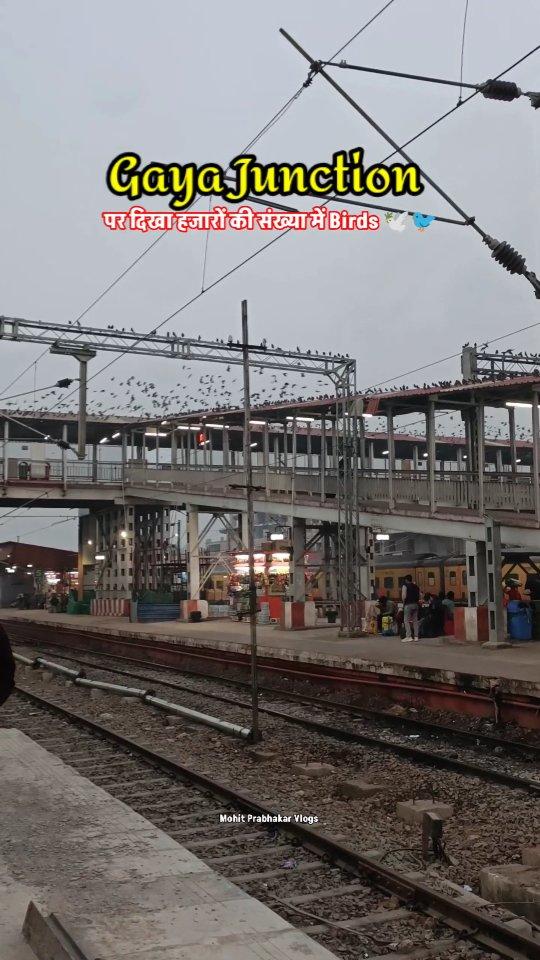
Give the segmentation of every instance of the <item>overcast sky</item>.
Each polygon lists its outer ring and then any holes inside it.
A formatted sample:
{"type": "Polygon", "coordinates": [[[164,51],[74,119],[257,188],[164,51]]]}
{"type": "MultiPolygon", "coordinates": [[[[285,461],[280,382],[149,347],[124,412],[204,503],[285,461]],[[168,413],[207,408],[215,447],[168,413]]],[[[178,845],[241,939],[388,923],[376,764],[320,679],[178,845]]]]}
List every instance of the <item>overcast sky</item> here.
{"type": "MultiPolygon", "coordinates": [[[[277,0],[263,7],[243,1],[195,3],[164,1],[151,9],[141,2],[5,0],[1,17],[3,170],[2,313],[36,319],[71,321],[149,244],[143,235],[106,232],[99,219],[102,209],[124,209],[128,202],[109,196],[104,171],[116,153],[133,149],[147,161],[228,163],[305,80],[306,64],[277,31],[283,25],[316,57],[329,58],[384,2],[277,0]]],[[[378,234],[298,233],[287,236],[185,311],[167,330],[211,337],[239,334],[241,298],[248,298],[253,338],[267,337],[277,344],[348,352],[357,358],[360,387],[396,377],[399,384],[459,375],[456,361],[408,378],[408,370],[459,350],[464,341],[486,340],[540,319],[540,305],[526,281],[506,274],[471,229],[435,223],[422,233],[411,226],[397,234],[383,224],[378,234]]],[[[511,241],[540,275],[539,204],[540,115],[525,98],[506,105],[479,96],[409,148],[413,156],[491,235],[511,241]]],[[[458,79],[465,0],[395,0],[391,7],[342,54],[350,62],[458,79]]],[[[88,323],[148,330],[201,289],[204,237],[175,234],[167,237],[85,318],[88,323]]],[[[382,140],[319,78],[254,148],[260,160],[315,163],[329,158],[335,150],[364,146],[368,163],[383,159],[390,152],[382,140]]],[[[478,83],[498,73],[540,42],[540,10],[537,0],[508,5],[500,0],[470,0],[465,43],[464,80],[478,83]]],[[[337,78],[397,141],[403,142],[457,101],[457,90],[337,70],[337,78]]],[[[162,389],[186,389],[173,363],[129,359],[93,382],[92,402],[111,391],[110,374],[118,380],[131,372],[158,381],[162,389]]],[[[266,237],[228,234],[209,236],[206,285],[259,246],[266,237]]],[[[36,346],[1,345],[0,391],[40,353],[36,346]]],[[[73,371],[70,360],[42,358],[34,375],[39,386],[73,371]]],[[[524,89],[540,90],[539,52],[509,76],[524,89]]],[[[69,524],[31,538],[62,545],[76,542],[69,524]]],[[[422,211],[452,215],[446,203],[427,188],[418,206],[422,211]]],[[[7,539],[39,525],[32,520],[4,525],[0,539],[7,539]]],[[[538,335],[534,332],[511,338],[505,345],[537,350],[538,335]]],[[[31,389],[35,380],[32,368],[8,392],[31,389]]]]}

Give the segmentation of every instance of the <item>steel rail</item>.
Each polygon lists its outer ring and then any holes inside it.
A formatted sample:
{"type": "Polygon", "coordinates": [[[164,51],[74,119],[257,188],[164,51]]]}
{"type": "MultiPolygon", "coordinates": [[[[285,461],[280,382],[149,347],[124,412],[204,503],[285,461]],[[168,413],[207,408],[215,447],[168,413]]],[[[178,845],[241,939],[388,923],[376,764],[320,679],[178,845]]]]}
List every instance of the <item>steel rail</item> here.
{"type": "MultiPolygon", "coordinates": [[[[384,751],[390,752],[415,762],[453,771],[465,775],[517,789],[521,789],[536,794],[540,794],[540,780],[530,779],[421,748],[397,743],[309,718],[298,716],[267,706],[259,705],[259,712],[277,719],[303,727],[325,736],[341,741],[360,744],[384,751]]],[[[161,699],[145,690],[123,687],[101,681],[75,680],[76,686],[88,686],[139,697],[144,702],[171,713],[175,713],[205,724],[223,732],[229,732],[247,739],[250,734],[249,728],[240,726],[161,699]]],[[[95,669],[135,678],[176,690],[211,699],[250,711],[251,704],[222,694],[195,690],[188,685],[169,680],[162,680],[97,664],[89,664],[95,669]]],[[[310,697],[310,702],[324,708],[325,702],[310,697]]],[[[278,690],[276,696],[283,696],[278,690]]],[[[58,664],[49,666],[58,668],[58,664]]],[[[21,655],[15,654],[18,660],[21,655]]]]}
{"type": "MultiPolygon", "coordinates": [[[[344,669],[340,672],[324,673],[306,668],[317,665],[302,664],[303,669],[299,670],[298,665],[282,662],[268,663],[262,653],[259,659],[259,669],[266,672],[284,674],[316,681],[340,681],[353,686],[368,686],[389,689],[417,694],[431,694],[470,701],[475,700],[484,705],[492,705],[493,701],[487,692],[464,685],[450,689],[442,685],[437,686],[420,681],[404,681],[387,675],[371,674],[367,676],[354,671],[344,669]]],[[[67,626],[62,632],[74,634],[86,643],[88,639],[111,645],[127,646],[131,649],[140,649],[147,653],[149,649],[158,654],[173,654],[240,668],[246,664],[246,654],[240,652],[231,654],[227,651],[221,651],[217,648],[185,647],[161,643],[153,643],[150,649],[148,645],[117,636],[106,635],[91,631],[78,631],[67,626]]],[[[540,703],[505,696],[502,706],[514,707],[539,714],[540,703]]],[[[37,626],[50,630],[50,624],[33,624],[34,630],[37,626]]],[[[19,620],[8,621],[3,619],[11,625],[25,623],[19,620]]],[[[176,665],[166,664],[157,664],[173,670],[176,665]]]]}
{"type": "MultiPolygon", "coordinates": [[[[395,716],[385,710],[343,703],[326,697],[323,702],[324,708],[350,714],[355,717],[366,717],[393,727],[406,727],[424,732],[429,735],[436,735],[462,741],[476,746],[482,744],[489,748],[499,747],[521,754],[525,753],[540,760],[540,745],[497,736],[481,732],[476,732],[407,716],[395,716]]],[[[193,677],[248,689],[249,685],[247,681],[223,675],[213,675],[186,667],[176,668],[145,660],[100,651],[94,655],[150,668],[153,670],[174,672],[175,670],[193,677]]],[[[277,697],[320,707],[322,698],[270,686],[260,685],[259,689],[261,693],[271,694],[277,697]]],[[[75,657],[59,653],[63,659],[96,668],[96,663],[79,656],[75,657]]],[[[158,682],[162,685],[184,690],[194,689],[176,682],[153,678],[153,682],[158,682]]],[[[140,678],[140,674],[130,671],[114,668],[102,667],[106,670],[134,678],[140,678]]],[[[47,645],[59,650],[74,649],[47,641],[47,645]]],[[[205,697],[227,700],[220,695],[204,692],[205,697]]]]}
{"type": "MultiPolygon", "coordinates": [[[[493,707],[493,700],[487,692],[472,687],[456,688],[439,687],[420,682],[404,682],[385,675],[360,676],[349,670],[341,673],[324,674],[308,669],[298,669],[298,665],[291,665],[266,663],[261,656],[258,668],[262,671],[320,682],[341,681],[347,685],[377,687],[381,691],[395,690],[420,695],[425,694],[460,699],[466,702],[475,701],[482,705],[493,707]]],[[[78,631],[67,626],[60,632],[70,634],[86,643],[92,640],[110,645],[127,646],[131,649],[140,650],[147,654],[150,649],[153,654],[173,654],[235,667],[241,669],[245,667],[245,654],[239,653],[231,657],[220,655],[218,650],[173,646],[162,644],[152,644],[151,648],[143,643],[133,643],[118,636],[108,636],[92,631],[78,631]]],[[[175,664],[168,664],[129,657],[122,654],[108,653],[99,649],[95,653],[105,657],[149,666],[153,669],[176,669],[212,679],[210,675],[175,664]]],[[[506,707],[538,714],[540,710],[540,701],[520,699],[506,695],[499,705],[502,711],[506,707]]],[[[13,638],[14,642],[33,644],[40,642],[63,649],[77,650],[77,646],[69,646],[46,639],[36,640],[32,637],[25,639],[20,620],[7,621],[11,627],[19,628],[17,636],[13,638]]],[[[215,678],[241,686],[242,681],[221,676],[215,678]]],[[[32,624],[34,631],[36,627],[44,627],[46,632],[50,631],[50,625],[32,624]]],[[[461,731],[461,736],[467,736],[467,731],[461,731]]],[[[454,729],[442,727],[442,731],[454,729]]],[[[512,742],[504,740],[500,745],[512,742]]],[[[263,688],[270,691],[274,688],[263,688]]]]}
{"type": "MultiPolygon", "coordinates": [[[[350,846],[337,841],[330,836],[303,824],[290,822],[286,825],[282,832],[299,838],[305,847],[320,856],[328,857],[331,862],[358,875],[367,877],[378,887],[423,911],[442,920],[446,924],[459,931],[462,937],[473,940],[489,950],[495,950],[511,960],[538,960],[539,952],[538,941],[518,933],[507,925],[468,906],[409,875],[402,874],[363,855],[350,846]]],[[[215,796],[232,803],[245,810],[260,815],[280,816],[278,811],[247,793],[192,769],[107,727],[34,694],[16,687],[17,694],[45,710],[49,710],[61,717],[94,733],[141,757],[148,762],[186,782],[197,785],[215,796]]]]}

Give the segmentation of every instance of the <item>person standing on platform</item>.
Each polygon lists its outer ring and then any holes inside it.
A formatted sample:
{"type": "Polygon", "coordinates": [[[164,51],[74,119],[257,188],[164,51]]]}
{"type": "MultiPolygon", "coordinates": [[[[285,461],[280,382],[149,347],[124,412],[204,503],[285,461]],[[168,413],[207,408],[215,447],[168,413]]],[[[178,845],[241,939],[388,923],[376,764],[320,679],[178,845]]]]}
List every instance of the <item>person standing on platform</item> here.
{"type": "Polygon", "coordinates": [[[404,617],[405,635],[401,642],[410,642],[413,640],[417,641],[419,639],[418,634],[419,625],[418,620],[418,615],[420,592],[418,585],[413,580],[413,576],[409,574],[405,576],[402,588],[402,596],[404,617]],[[414,634],[414,636],[411,636],[411,623],[414,634]]]}
{"type": "Polygon", "coordinates": [[[14,688],[15,664],[8,636],[4,629],[0,624],[0,706],[4,703],[12,692],[14,688]]]}

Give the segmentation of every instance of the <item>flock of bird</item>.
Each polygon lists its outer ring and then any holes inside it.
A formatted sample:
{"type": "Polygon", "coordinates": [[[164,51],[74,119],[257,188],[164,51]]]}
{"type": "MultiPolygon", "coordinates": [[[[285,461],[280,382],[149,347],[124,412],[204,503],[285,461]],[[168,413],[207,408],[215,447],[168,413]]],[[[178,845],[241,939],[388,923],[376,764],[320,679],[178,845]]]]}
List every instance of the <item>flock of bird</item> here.
{"type": "MultiPolygon", "coordinates": [[[[88,416],[101,419],[137,416],[137,420],[154,422],[158,419],[218,414],[242,408],[243,380],[241,367],[237,365],[240,342],[230,337],[212,342],[235,350],[235,364],[225,361],[224,373],[218,372],[199,374],[193,362],[181,363],[181,377],[168,391],[155,382],[135,373],[123,378],[112,376],[105,387],[93,386],[90,378],[88,393],[88,416]]],[[[335,394],[328,391],[330,381],[319,373],[315,382],[315,394],[307,395],[305,388],[306,370],[294,370],[296,364],[290,353],[302,354],[297,364],[305,367],[307,356],[349,359],[349,355],[315,350],[302,350],[298,345],[291,351],[286,351],[263,339],[259,345],[252,345],[251,374],[251,402],[254,415],[276,405],[303,403],[323,404],[335,400],[335,394]],[[257,349],[270,354],[288,354],[291,364],[287,370],[273,370],[257,363],[257,349]]],[[[360,392],[370,396],[441,390],[463,387],[474,381],[463,379],[447,379],[429,383],[374,385],[360,392]]],[[[45,417],[49,414],[73,413],[73,401],[56,387],[35,395],[31,412],[45,417]]],[[[501,414],[486,414],[486,435],[491,439],[507,436],[507,424],[501,420],[501,414]]],[[[528,361],[530,374],[540,376],[539,368],[530,369],[537,356],[509,349],[493,353],[512,362],[528,361]]],[[[424,421],[417,413],[412,423],[396,424],[395,433],[423,437],[425,433],[424,421]]],[[[446,424],[451,424],[456,437],[464,435],[461,415],[447,411],[437,413],[437,419],[444,417],[446,424]]],[[[166,333],[160,338],[164,341],[207,343],[200,337],[186,338],[183,332],[179,335],[166,333]]],[[[522,372],[502,371],[485,378],[492,381],[524,376],[522,372]]],[[[530,427],[517,424],[518,439],[528,439],[531,434],[530,427]]],[[[29,413],[28,409],[19,409],[6,400],[4,408],[14,415],[29,413]]],[[[106,328],[112,338],[116,333],[138,334],[136,330],[117,329],[110,324],[106,328]]],[[[385,430],[385,418],[374,417],[369,423],[370,430],[379,422],[385,430]]],[[[73,321],[70,325],[83,330],[79,321],[73,321]]],[[[482,351],[488,348],[486,343],[474,348],[482,351]]],[[[150,335],[158,335],[155,329],[150,335]]]]}

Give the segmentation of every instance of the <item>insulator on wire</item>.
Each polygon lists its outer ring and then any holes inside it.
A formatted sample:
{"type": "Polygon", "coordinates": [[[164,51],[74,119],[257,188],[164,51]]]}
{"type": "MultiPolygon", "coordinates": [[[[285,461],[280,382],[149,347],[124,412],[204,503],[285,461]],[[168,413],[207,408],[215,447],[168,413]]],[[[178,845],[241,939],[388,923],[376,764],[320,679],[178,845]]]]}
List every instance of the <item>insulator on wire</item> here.
{"type": "Polygon", "coordinates": [[[514,82],[496,80],[490,79],[483,84],[481,88],[482,95],[486,98],[509,102],[517,98],[521,95],[521,91],[514,82]]]}
{"type": "Polygon", "coordinates": [[[530,93],[529,97],[531,104],[534,109],[539,109],[540,107],[540,93],[530,93]]]}
{"type": "Polygon", "coordinates": [[[504,241],[498,241],[495,239],[487,237],[485,241],[492,251],[492,258],[502,265],[506,270],[512,274],[524,274],[526,266],[525,258],[521,255],[508,243],[504,241]]]}

